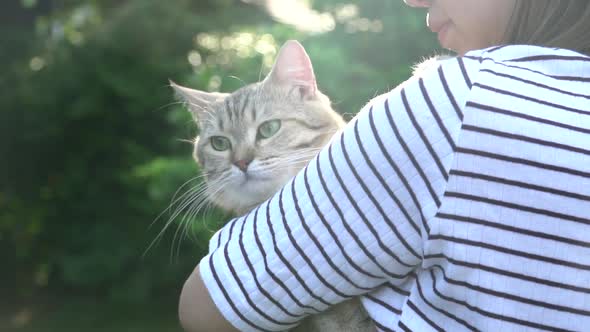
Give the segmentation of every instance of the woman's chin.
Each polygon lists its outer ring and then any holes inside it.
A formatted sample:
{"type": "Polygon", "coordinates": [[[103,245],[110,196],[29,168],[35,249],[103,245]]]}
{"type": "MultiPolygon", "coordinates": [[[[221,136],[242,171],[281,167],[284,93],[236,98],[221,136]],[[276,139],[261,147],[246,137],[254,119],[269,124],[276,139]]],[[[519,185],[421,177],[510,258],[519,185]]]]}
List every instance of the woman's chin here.
{"type": "Polygon", "coordinates": [[[472,50],[477,49],[467,43],[466,42],[465,38],[461,38],[457,33],[456,29],[452,24],[446,29],[439,33],[438,37],[441,47],[451,51],[457,53],[457,55],[462,56],[466,53],[472,50]]]}

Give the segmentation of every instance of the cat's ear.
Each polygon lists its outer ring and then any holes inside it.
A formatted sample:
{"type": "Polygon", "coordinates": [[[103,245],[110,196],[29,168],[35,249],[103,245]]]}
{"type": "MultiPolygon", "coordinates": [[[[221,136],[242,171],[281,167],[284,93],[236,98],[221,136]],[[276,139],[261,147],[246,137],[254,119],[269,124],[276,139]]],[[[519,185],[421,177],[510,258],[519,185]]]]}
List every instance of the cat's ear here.
{"type": "Polygon", "coordinates": [[[299,87],[303,97],[311,97],[315,96],[317,89],[316,80],[311,61],[302,45],[297,41],[293,40],[289,40],[282,46],[276,59],[271,72],[265,80],[275,84],[299,87]]]}
{"type": "Polygon", "coordinates": [[[189,111],[197,121],[204,114],[208,111],[210,111],[210,105],[216,102],[221,101],[226,98],[229,94],[225,93],[207,92],[196,90],[181,86],[172,81],[169,81],[171,86],[175,91],[178,97],[187,103],[189,111]]]}

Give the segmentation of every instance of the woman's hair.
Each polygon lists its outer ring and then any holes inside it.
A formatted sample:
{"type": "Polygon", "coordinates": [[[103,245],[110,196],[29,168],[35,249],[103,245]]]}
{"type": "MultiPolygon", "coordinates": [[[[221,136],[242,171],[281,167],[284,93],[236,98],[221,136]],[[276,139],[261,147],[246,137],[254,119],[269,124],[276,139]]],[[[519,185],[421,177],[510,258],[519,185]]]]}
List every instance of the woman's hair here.
{"type": "Polygon", "coordinates": [[[505,43],[510,44],[528,44],[569,49],[590,55],[590,0],[516,0],[516,6],[506,32],[505,43]]]}

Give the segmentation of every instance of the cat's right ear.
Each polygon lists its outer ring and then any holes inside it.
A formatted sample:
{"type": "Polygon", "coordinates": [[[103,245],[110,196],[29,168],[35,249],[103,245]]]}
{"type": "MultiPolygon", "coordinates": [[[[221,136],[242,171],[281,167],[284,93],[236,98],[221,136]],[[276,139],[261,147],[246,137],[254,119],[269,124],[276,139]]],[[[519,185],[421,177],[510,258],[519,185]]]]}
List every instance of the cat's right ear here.
{"type": "Polygon", "coordinates": [[[303,47],[298,41],[292,40],[288,40],[281,48],[270,73],[265,80],[272,85],[283,85],[299,87],[303,97],[315,97],[317,90],[317,84],[311,60],[303,47]]]}
{"type": "Polygon", "coordinates": [[[196,121],[203,118],[202,116],[208,111],[210,111],[210,104],[221,101],[226,98],[229,94],[225,93],[211,92],[207,92],[196,90],[181,86],[170,80],[170,84],[180,99],[187,103],[189,111],[190,111],[196,121]]]}

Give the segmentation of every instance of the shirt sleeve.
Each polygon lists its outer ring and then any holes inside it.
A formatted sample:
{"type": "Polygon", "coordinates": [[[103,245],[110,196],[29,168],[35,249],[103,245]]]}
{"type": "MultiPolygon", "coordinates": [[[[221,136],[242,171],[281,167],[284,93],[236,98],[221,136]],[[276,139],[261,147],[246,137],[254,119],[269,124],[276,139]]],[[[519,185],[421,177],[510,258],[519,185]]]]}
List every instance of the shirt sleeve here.
{"type": "Polygon", "coordinates": [[[420,77],[414,77],[390,92],[372,100],[318,156],[276,195],[245,216],[231,221],[215,235],[210,244],[210,253],[200,261],[200,273],[211,296],[225,318],[240,330],[280,331],[291,328],[307,315],[317,313],[352,297],[371,292],[386,283],[402,284],[421,263],[424,239],[429,231],[428,221],[437,211],[446,185],[463,116],[461,112],[472,84],[470,76],[476,72],[479,64],[476,60],[458,58],[443,61],[441,65],[423,72],[420,77]]]}

